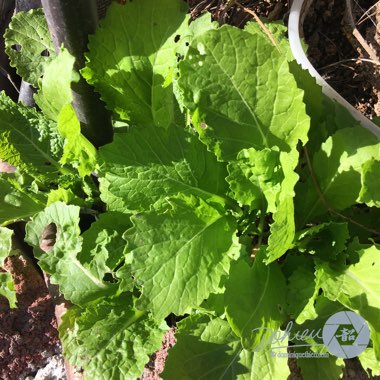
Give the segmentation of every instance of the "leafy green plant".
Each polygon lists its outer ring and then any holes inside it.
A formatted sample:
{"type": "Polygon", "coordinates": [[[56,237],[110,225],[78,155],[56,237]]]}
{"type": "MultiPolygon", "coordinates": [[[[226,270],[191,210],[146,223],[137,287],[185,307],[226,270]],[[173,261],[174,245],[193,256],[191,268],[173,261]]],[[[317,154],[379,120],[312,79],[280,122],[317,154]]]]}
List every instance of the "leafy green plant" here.
{"type": "MultiPolygon", "coordinates": [[[[96,34],[90,38],[87,66],[80,73],[100,94],[114,118],[114,141],[98,150],[80,133],[80,124],[71,105],[70,84],[78,80],[73,58],[63,47],[59,55],[44,65],[36,100],[41,112],[12,102],[4,93],[0,99],[0,159],[17,167],[16,173],[0,175],[1,221],[0,264],[12,251],[12,231],[3,226],[16,221],[27,220],[25,241],[33,247],[38,263],[72,305],[64,316],[60,331],[65,357],[74,365],[82,368],[87,379],[137,379],[152,353],[159,349],[164,332],[169,328],[164,319],[169,315],[186,316],[178,324],[177,343],[170,351],[163,377],[167,379],[236,379],[257,378],[286,379],[291,372],[285,359],[269,354],[274,347],[301,343],[296,333],[265,345],[269,332],[284,331],[291,321],[299,331],[318,329],[334,312],[349,309],[365,318],[371,329],[371,343],[359,358],[364,367],[379,375],[380,342],[379,219],[378,171],[380,158],[380,141],[361,127],[338,105],[325,97],[313,79],[293,62],[281,24],[268,24],[279,45],[275,47],[257,24],[251,23],[243,30],[229,26],[217,27],[207,15],[191,23],[182,2],[169,0],[140,0],[123,5],[113,4],[96,34]],[[95,221],[85,231],[78,227],[82,216],[90,213],[95,221]],[[44,231],[51,225],[55,231],[54,244],[44,245],[44,231]]],[[[296,359],[305,379],[317,378],[320,372],[332,379],[340,377],[344,360],[331,356],[314,360],[296,359]]],[[[15,306],[15,295],[9,273],[1,276],[0,292],[15,306]]],[[[301,340],[319,351],[321,336],[303,336],[301,340]]],[[[15,61],[22,76],[25,59],[15,61]]],[[[18,16],[36,20],[39,12],[18,16]]]]}

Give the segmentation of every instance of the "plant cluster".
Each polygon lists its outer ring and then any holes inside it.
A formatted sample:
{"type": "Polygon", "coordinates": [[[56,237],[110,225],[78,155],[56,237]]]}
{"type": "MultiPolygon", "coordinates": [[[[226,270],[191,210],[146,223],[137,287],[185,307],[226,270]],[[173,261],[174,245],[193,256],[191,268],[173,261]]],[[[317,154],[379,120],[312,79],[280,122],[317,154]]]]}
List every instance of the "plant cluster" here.
{"type": "MultiPolygon", "coordinates": [[[[295,331],[317,331],[331,315],[341,310],[353,310],[368,322],[372,342],[358,358],[365,369],[380,376],[380,225],[380,141],[361,126],[340,106],[324,96],[312,77],[294,62],[285,36],[286,28],[277,23],[267,24],[271,38],[253,21],[242,30],[228,25],[220,27],[206,15],[190,23],[185,4],[178,0],[139,0],[122,5],[113,3],[95,35],[90,37],[85,68],[79,73],[74,71],[74,59],[64,47],[55,57],[42,10],[16,14],[5,36],[10,58],[19,75],[39,88],[35,98],[38,109],[14,103],[3,92],[0,96],[0,159],[18,168],[15,172],[0,174],[0,264],[12,253],[12,230],[5,226],[18,221],[27,221],[25,241],[33,247],[38,264],[71,304],[59,329],[65,357],[90,379],[134,379],[140,376],[151,354],[158,350],[168,326],[164,319],[173,314],[184,318],[178,323],[177,344],[170,350],[163,379],[287,379],[290,373],[286,359],[269,355],[274,345],[287,346],[295,343],[294,353],[311,349],[299,344],[316,344],[310,348],[322,353],[321,337],[289,335],[264,346],[269,333],[285,328],[291,320],[295,331]],[[72,106],[71,84],[82,76],[94,87],[113,115],[114,141],[97,150],[81,133],[80,124],[72,106]],[[80,221],[89,214],[93,222],[85,228],[80,221]],[[48,48],[50,56],[40,55],[48,48]]],[[[322,359],[296,359],[305,379],[321,378],[338,379],[345,362],[331,355],[322,359]]],[[[14,308],[17,304],[11,273],[0,273],[0,292],[14,308]]]]}

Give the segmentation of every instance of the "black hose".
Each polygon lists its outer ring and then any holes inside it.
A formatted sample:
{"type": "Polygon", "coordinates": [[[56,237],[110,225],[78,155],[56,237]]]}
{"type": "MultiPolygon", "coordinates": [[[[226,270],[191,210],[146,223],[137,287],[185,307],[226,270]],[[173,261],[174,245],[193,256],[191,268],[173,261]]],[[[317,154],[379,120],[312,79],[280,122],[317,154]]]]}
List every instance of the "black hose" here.
{"type": "MultiPolygon", "coordinates": [[[[75,69],[79,70],[84,67],[85,63],[84,53],[87,49],[88,39],[88,35],[94,33],[98,25],[97,0],[42,0],[43,7],[56,52],[58,53],[62,45],[76,58],[75,69]]],[[[111,116],[100,99],[98,94],[94,90],[82,77],[79,82],[72,85],[74,101],[73,105],[81,125],[82,132],[94,145],[98,147],[112,141],[112,129],[111,116]]]]}

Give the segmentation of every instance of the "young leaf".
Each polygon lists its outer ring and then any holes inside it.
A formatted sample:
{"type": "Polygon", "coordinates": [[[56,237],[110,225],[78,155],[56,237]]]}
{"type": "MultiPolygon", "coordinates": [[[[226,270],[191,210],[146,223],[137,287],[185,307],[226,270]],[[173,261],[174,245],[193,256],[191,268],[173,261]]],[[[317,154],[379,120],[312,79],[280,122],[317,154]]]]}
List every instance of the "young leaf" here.
{"type": "Polygon", "coordinates": [[[280,151],[273,149],[256,150],[253,148],[240,150],[236,161],[229,163],[228,168],[229,175],[226,179],[229,184],[233,194],[233,198],[239,201],[240,205],[248,205],[251,209],[264,210],[268,212],[276,212],[277,196],[280,190],[282,181],[284,177],[281,169],[280,158],[280,151]]]}
{"type": "Polygon", "coordinates": [[[60,202],[56,202],[37,215],[26,225],[26,241],[34,247],[34,254],[39,260],[40,267],[46,272],[50,274],[52,283],[58,284],[63,295],[75,304],[81,305],[89,301],[109,295],[115,294],[118,290],[118,283],[104,281],[107,273],[113,273],[113,268],[109,268],[107,264],[113,255],[118,255],[116,261],[120,262],[120,253],[115,252],[115,246],[120,247],[121,236],[129,225],[128,218],[122,215],[113,214],[113,229],[102,229],[102,233],[97,237],[96,236],[100,232],[96,222],[80,237],[79,220],[79,206],[68,206],[60,202]],[[46,250],[44,243],[45,231],[53,226],[55,230],[53,242],[46,250]]]}
{"type": "Polygon", "coordinates": [[[46,68],[45,74],[42,80],[39,84],[40,90],[34,97],[37,105],[41,108],[46,117],[52,120],[57,121],[60,112],[64,106],[71,102],[73,98],[71,90],[71,83],[79,81],[79,74],[74,71],[74,64],[75,60],[66,49],[62,48],[58,56],[53,60],[49,64],[46,68]]]}
{"type": "MultiPolygon", "coordinates": [[[[11,308],[15,308],[17,300],[16,297],[16,293],[13,279],[11,273],[6,272],[2,272],[0,275],[0,295],[6,297],[8,301],[11,308]]],[[[12,243],[12,239],[13,231],[7,228],[0,227],[0,268],[4,269],[3,268],[4,262],[7,257],[11,255],[12,243]]]]}
{"type": "Polygon", "coordinates": [[[0,159],[18,168],[21,172],[25,172],[34,177],[42,179],[54,177],[61,168],[52,152],[56,149],[51,145],[57,142],[50,140],[49,132],[51,125],[43,116],[34,109],[15,103],[2,92],[0,95],[0,159]]]}
{"type": "Polygon", "coordinates": [[[187,33],[189,18],[185,4],[180,1],[164,0],[144,0],[137,2],[128,2],[124,7],[114,3],[108,10],[107,16],[94,36],[90,40],[87,66],[82,70],[82,74],[98,91],[110,110],[115,111],[123,120],[130,120],[133,125],[153,125],[166,127],[175,121],[178,108],[173,92],[171,82],[168,78],[177,62],[176,47],[183,34],[187,33]]]}
{"type": "Polygon", "coordinates": [[[42,9],[37,9],[26,12],[19,12],[13,17],[4,36],[5,42],[5,50],[10,59],[11,66],[16,67],[17,72],[25,81],[30,83],[37,88],[38,81],[44,73],[46,67],[55,56],[54,47],[49,32],[45,17],[42,9]]]}
{"type": "Polygon", "coordinates": [[[152,311],[153,316],[157,319],[163,318],[172,312],[178,315],[182,314],[190,307],[199,306],[212,292],[216,292],[219,288],[222,277],[228,273],[231,260],[239,254],[239,246],[236,235],[236,227],[234,219],[198,198],[181,196],[170,200],[171,207],[165,211],[144,213],[131,217],[134,227],[126,232],[125,238],[128,242],[128,247],[133,255],[132,272],[138,282],[143,284],[143,293],[137,304],[138,308],[152,311]]]}
{"type": "Polygon", "coordinates": [[[116,298],[103,300],[97,303],[89,304],[84,308],[72,307],[64,314],[59,330],[65,356],[72,365],[83,368],[85,377],[89,379],[136,379],[142,374],[145,365],[149,360],[149,356],[159,349],[164,333],[167,328],[164,323],[157,325],[146,313],[134,309],[130,297],[125,293],[116,298]]]}
{"type": "Polygon", "coordinates": [[[179,84],[184,96],[185,104],[193,114],[193,119],[202,140],[221,160],[234,160],[241,149],[255,148],[259,150],[276,146],[286,152],[295,147],[299,140],[306,143],[309,121],[302,98],[304,92],[299,90],[293,77],[290,73],[286,57],[278,52],[275,47],[263,37],[257,34],[252,34],[226,25],[218,30],[211,30],[195,38],[191,44],[185,60],[179,64],[180,72],[179,84]]]}
{"type": "Polygon", "coordinates": [[[229,278],[226,284],[225,297],[225,302],[227,317],[235,333],[242,338],[243,347],[250,350],[262,350],[266,345],[267,339],[271,332],[277,330],[285,320],[286,284],[285,279],[277,263],[273,263],[267,266],[263,263],[266,253],[263,247],[258,253],[252,268],[245,261],[241,260],[231,267],[229,278]]]}
{"type": "Polygon", "coordinates": [[[133,128],[127,134],[116,134],[113,143],[101,148],[99,153],[100,161],[100,180],[101,198],[108,206],[110,210],[125,211],[141,211],[159,207],[166,198],[180,193],[197,195],[206,199],[213,199],[223,204],[227,202],[225,195],[228,188],[225,179],[227,175],[225,164],[216,161],[215,156],[206,150],[196,137],[187,132],[182,128],[173,126],[167,130],[162,128],[150,127],[133,128]]]}
{"type": "Polygon", "coordinates": [[[179,323],[179,329],[176,335],[177,341],[175,345],[169,352],[169,356],[163,374],[163,378],[169,380],[184,379],[182,380],[200,379],[205,376],[211,380],[227,380],[231,379],[242,380],[252,378],[253,353],[243,349],[239,338],[235,335],[226,321],[220,318],[211,319],[211,316],[198,314],[187,318],[179,323]]]}
{"type": "Polygon", "coordinates": [[[79,175],[83,177],[90,174],[94,170],[96,163],[96,148],[81,134],[80,123],[71,104],[67,103],[61,110],[58,116],[58,129],[61,135],[65,140],[63,154],[60,161],[61,164],[69,164],[78,169],[79,175]]]}
{"type": "Polygon", "coordinates": [[[281,184],[281,189],[278,195],[277,204],[277,210],[274,212],[273,217],[274,222],[270,227],[270,235],[268,241],[267,256],[266,263],[270,263],[282,256],[292,245],[295,235],[294,206],[294,189],[299,177],[294,171],[298,163],[298,151],[295,149],[288,153],[281,152],[280,157],[280,161],[284,178],[281,184]]]}
{"type": "Polygon", "coordinates": [[[67,189],[59,187],[58,189],[54,189],[49,192],[47,202],[47,206],[48,206],[56,202],[61,201],[64,203],[84,207],[86,206],[86,201],[76,195],[71,189],[67,189]]]}

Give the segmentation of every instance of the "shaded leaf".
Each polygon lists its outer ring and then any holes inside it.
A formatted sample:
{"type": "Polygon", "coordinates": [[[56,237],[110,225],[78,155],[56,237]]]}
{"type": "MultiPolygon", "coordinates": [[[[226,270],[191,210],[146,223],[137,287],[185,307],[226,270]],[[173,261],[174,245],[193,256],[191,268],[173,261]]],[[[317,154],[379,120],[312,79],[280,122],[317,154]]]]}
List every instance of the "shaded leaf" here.
{"type": "Polygon", "coordinates": [[[27,82],[31,83],[35,87],[37,87],[38,81],[43,74],[47,66],[55,56],[54,48],[45,18],[44,13],[42,9],[36,9],[28,12],[19,12],[14,15],[4,36],[5,42],[5,50],[10,59],[11,66],[16,67],[17,73],[20,76],[27,82]]]}

